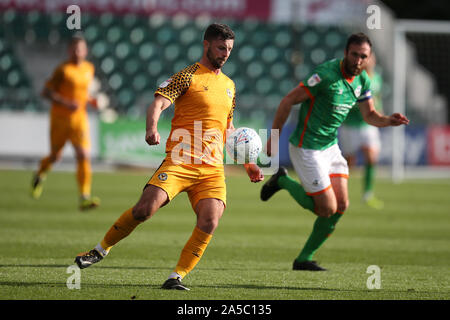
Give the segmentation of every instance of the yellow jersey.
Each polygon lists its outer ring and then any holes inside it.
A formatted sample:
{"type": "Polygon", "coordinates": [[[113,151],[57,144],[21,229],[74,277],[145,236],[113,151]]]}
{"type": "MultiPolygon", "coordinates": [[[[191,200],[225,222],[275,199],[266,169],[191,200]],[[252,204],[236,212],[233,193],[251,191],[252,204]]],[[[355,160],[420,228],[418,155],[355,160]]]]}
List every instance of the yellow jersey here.
{"type": "Polygon", "coordinates": [[[154,94],[163,96],[175,104],[174,116],[171,123],[171,131],[166,144],[166,152],[169,159],[174,163],[195,164],[223,165],[223,149],[228,123],[232,121],[235,107],[235,83],[221,71],[218,75],[200,63],[196,63],[178,72],[160,85],[154,94]]]}
{"type": "Polygon", "coordinates": [[[62,116],[71,117],[84,114],[86,113],[86,105],[89,98],[89,87],[94,77],[94,68],[93,64],[87,61],[84,61],[78,65],[71,62],[64,62],[56,68],[51,77],[47,82],[45,87],[56,92],[66,99],[74,101],[79,104],[79,108],[76,110],[71,110],[64,106],[57,103],[52,103],[51,114],[55,116],[62,116]]]}

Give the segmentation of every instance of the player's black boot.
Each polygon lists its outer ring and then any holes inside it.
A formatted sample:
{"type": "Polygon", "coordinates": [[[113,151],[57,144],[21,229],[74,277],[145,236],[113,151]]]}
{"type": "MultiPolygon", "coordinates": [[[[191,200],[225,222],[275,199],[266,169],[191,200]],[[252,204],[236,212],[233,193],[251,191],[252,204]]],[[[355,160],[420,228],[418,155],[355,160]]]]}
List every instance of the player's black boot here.
{"type": "Polygon", "coordinates": [[[184,286],[179,278],[170,278],[165,281],[161,288],[163,289],[167,289],[184,290],[190,290],[190,289],[184,286]]]}
{"type": "Polygon", "coordinates": [[[285,167],[280,167],[276,173],[264,184],[261,190],[260,197],[262,201],[266,201],[274,194],[281,189],[278,184],[278,180],[280,176],[285,176],[289,173],[285,167]]]}
{"type": "Polygon", "coordinates": [[[97,250],[93,249],[91,251],[80,254],[76,257],[75,261],[80,269],[83,269],[88,267],[95,263],[96,263],[103,259],[103,257],[97,250]]]}
{"type": "Polygon", "coordinates": [[[328,269],[323,268],[318,265],[316,261],[307,261],[299,262],[295,259],[293,263],[293,270],[315,271],[325,271],[328,269]]]}

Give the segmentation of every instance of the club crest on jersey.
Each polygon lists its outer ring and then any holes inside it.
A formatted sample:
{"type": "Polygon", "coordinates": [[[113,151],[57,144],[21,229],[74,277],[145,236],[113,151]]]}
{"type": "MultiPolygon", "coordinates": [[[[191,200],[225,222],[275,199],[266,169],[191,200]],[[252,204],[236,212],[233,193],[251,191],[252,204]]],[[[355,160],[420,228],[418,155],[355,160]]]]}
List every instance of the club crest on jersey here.
{"type": "Polygon", "coordinates": [[[355,90],[354,92],[356,97],[358,98],[360,96],[361,92],[361,88],[362,88],[360,84],[355,90]]]}
{"type": "Polygon", "coordinates": [[[170,78],[166,80],[159,85],[159,88],[164,88],[166,87],[171,83],[172,79],[170,78]]]}
{"type": "Polygon", "coordinates": [[[233,95],[232,96],[232,91],[228,88],[227,87],[226,92],[227,94],[230,99],[232,99],[233,95]]]}
{"type": "Polygon", "coordinates": [[[321,80],[320,76],[316,73],[314,74],[307,80],[307,84],[311,87],[312,87],[316,85],[321,82],[321,80]]]}
{"type": "Polygon", "coordinates": [[[161,181],[166,181],[168,176],[167,175],[166,173],[161,173],[158,175],[158,179],[161,181]]]}

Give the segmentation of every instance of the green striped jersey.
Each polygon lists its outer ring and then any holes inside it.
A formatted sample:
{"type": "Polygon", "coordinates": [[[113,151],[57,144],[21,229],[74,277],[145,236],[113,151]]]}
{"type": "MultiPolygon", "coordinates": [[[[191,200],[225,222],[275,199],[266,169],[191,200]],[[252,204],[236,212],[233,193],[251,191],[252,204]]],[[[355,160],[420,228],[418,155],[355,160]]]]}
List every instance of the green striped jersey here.
{"type": "MultiPolygon", "coordinates": [[[[383,110],[382,103],[381,95],[382,81],[382,76],[378,73],[374,72],[370,78],[371,82],[371,90],[374,103],[376,110],[381,111],[383,110]]],[[[360,112],[359,108],[355,107],[356,108],[352,108],[343,124],[353,127],[357,127],[370,126],[364,120],[360,112]]]]}
{"type": "Polygon", "coordinates": [[[351,78],[345,77],[343,72],[341,60],[333,59],[322,64],[316,67],[312,73],[308,76],[306,81],[302,81],[300,84],[306,91],[309,97],[306,101],[302,103],[299,113],[297,125],[289,140],[293,145],[307,149],[322,150],[327,148],[337,143],[337,135],[338,129],[356,103],[371,98],[370,84],[370,80],[365,70],[359,75],[351,78]]]}

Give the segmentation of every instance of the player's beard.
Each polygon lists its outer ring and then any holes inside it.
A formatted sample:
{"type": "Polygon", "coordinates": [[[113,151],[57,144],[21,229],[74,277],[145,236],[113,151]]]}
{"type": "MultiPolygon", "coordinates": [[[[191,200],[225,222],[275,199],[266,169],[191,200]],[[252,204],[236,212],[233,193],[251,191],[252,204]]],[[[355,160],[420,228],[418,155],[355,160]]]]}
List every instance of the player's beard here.
{"type": "Polygon", "coordinates": [[[344,58],[343,65],[344,63],[344,70],[347,75],[351,76],[355,76],[360,75],[363,69],[362,66],[358,67],[357,65],[352,66],[347,59],[344,58]]]}
{"type": "Polygon", "coordinates": [[[207,57],[211,64],[214,68],[219,69],[225,64],[226,60],[224,60],[214,57],[214,56],[210,48],[208,48],[207,53],[207,57]]]}

